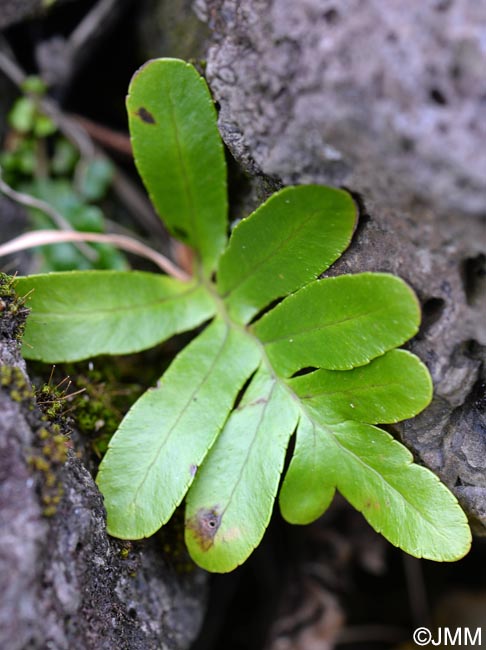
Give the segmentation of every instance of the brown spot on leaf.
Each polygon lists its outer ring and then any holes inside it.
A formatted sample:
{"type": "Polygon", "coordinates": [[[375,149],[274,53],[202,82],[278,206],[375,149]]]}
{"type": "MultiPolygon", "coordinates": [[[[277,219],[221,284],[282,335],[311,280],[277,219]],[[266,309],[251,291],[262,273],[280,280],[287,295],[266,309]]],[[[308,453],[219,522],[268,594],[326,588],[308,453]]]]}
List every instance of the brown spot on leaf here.
{"type": "Polygon", "coordinates": [[[256,406],[261,404],[265,404],[268,402],[268,398],[263,397],[255,399],[251,402],[245,404],[241,404],[234,410],[242,410],[249,407],[256,406]]]}
{"type": "Polygon", "coordinates": [[[370,510],[372,509],[377,510],[381,509],[381,505],[380,502],[372,500],[371,498],[370,498],[365,501],[364,505],[366,509],[370,510]]]}
{"type": "Polygon", "coordinates": [[[146,108],[142,107],[141,107],[136,111],[136,115],[144,122],[148,124],[155,124],[156,122],[155,118],[153,116],[146,108]]]}
{"type": "Polygon", "coordinates": [[[265,404],[268,402],[268,398],[261,397],[252,402],[252,404],[256,405],[261,404],[265,404]]]}
{"type": "Polygon", "coordinates": [[[186,528],[192,531],[195,540],[203,551],[208,551],[213,545],[215,536],[220,526],[222,516],[218,512],[217,506],[212,508],[200,508],[197,513],[187,520],[186,524],[186,528]]]}

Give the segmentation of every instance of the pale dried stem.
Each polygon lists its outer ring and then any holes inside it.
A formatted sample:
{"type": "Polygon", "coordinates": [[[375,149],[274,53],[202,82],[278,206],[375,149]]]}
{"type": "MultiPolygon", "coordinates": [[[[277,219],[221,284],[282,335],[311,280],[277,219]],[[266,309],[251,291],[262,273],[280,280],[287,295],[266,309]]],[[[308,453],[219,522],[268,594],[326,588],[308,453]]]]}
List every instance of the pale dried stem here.
{"type": "MultiPolygon", "coordinates": [[[[0,191],[6,196],[16,202],[27,207],[37,209],[47,214],[60,229],[66,231],[72,232],[75,230],[68,221],[52,206],[46,202],[28,194],[16,191],[5,182],[2,176],[2,170],[0,166],[0,191]]],[[[79,251],[88,259],[93,262],[97,261],[99,257],[98,253],[82,242],[75,244],[79,251]]]]}
{"type": "Polygon", "coordinates": [[[189,280],[190,276],[183,271],[163,255],[142,243],[128,236],[117,234],[106,234],[83,232],[73,232],[49,230],[39,230],[24,234],[9,241],[0,246],[0,257],[33,247],[66,242],[89,242],[109,244],[132,253],[146,258],[150,260],[165,272],[173,277],[183,281],[189,280]]]}

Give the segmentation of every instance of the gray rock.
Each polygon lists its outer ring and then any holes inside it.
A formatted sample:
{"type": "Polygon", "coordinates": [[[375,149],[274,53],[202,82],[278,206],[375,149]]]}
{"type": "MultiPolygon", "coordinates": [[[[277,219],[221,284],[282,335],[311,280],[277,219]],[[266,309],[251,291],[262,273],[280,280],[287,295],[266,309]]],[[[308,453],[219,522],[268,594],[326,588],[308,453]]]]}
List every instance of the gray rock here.
{"type": "Polygon", "coordinates": [[[35,481],[26,463],[25,452],[31,442],[32,431],[20,412],[21,407],[11,401],[3,390],[0,396],[0,478],[0,591],[2,595],[0,609],[0,647],[22,650],[27,647],[42,648],[44,640],[42,613],[39,608],[39,591],[42,577],[39,559],[43,541],[46,537],[48,525],[42,518],[40,505],[35,492],[35,481]]]}
{"type": "Polygon", "coordinates": [[[154,539],[127,546],[107,535],[102,498],[92,478],[76,453],[70,452],[66,462],[55,461],[52,454],[42,453],[42,441],[53,432],[50,424],[42,419],[31,397],[30,384],[20,355],[13,325],[20,317],[11,313],[9,299],[3,298],[0,328],[0,591],[0,647],[12,650],[114,650],[182,650],[188,648],[198,631],[202,618],[206,589],[206,575],[196,569],[180,574],[162,553],[160,540],[154,539]],[[42,499],[50,480],[52,476],[54,489],[62,497],[53,514],[47,517],[42,499]]]}
{"type": "Polygon", "coordinates": [[[198,0],[195,5],[216,33],[217,43],[209,50],[207,76],[221,108],[220,127],[230,150],[252,170],[255,166],[269,176],[276,175],[286,183],[318,182],[348,186],[396,206],[400,200],[407,204],[418,198],[441,210],[484,215],[486,200],[486,151],[483,145],[486,135],[486,4],[470,0],[431,0],[409,3],[317,0],[238,0],[198,0]]]}
{"type": "Polygon", "coordinates": [[[486,5],[472,0],[430,0],[415,3],[306,0],[295,2],[288,0],[196,0],[196,8],[213,30],[206,75],[220,108],[220,131],[231,152],[250,174],[281,184],[318,182],[350,188],[361,206],[360,226],[349,249],[328,274],[368,270],[393,272],[401,276],[415,288],[424,310],[421,332],[408,346],[428,364],[435,386],[434,402],[420,416],[395,428],[420,461],[432,468],[455,491],[479,533],[485,534],[486,462],[485,368],[486,332],[486,96],[486,5]]]}

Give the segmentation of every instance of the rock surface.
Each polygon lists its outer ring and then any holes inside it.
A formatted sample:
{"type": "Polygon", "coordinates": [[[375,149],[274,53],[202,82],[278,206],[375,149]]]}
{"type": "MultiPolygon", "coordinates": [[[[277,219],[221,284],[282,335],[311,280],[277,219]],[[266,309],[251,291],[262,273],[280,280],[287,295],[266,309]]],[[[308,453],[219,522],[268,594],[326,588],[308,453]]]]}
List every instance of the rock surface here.
{"type": "Polygon", "coordinates": [[[0,562],[0,647],[12,650],[141,650],[185,650],[197,633],[202,619],[206,580],[202,572],[194,569],[184,574],[178,573],[162,553],[160,539],[129,545],[107,536],[102,498],[91,476],[75,453],[69,452],[66,462],[54,462],[52,454],[47,454],[43,445],[55,433],[49,423],[43,420],[32,399],[30,385],[14,334],[17,316],[11,316],[9,299],[3,298],[0,319],[0,367],[2,382],[0,390],[0,562]],[[46,516],[41,494],[52,481],[61,499],[52,516],[46,516]]]}
{"type": "Polygon", "coordinates": [[[357,197],[361,210],[360,225],[351,246],[329,274],[367,270],[395,272],[415,288],[423,308],[423,327],[409,347],[427,363],[435,383],[433,404],[420,416],[397,427],[410,449],[455,491],[480,534],[486,534],[486,346],[486,102],[486,5],[472,0],[431,0],[415,3],[307,0],[298,3],[287,0],[196,0],[197,11],[214,31],[208,55],[207,78],[220,108],[220,132],[235,158],[252,174],[284,184],[315,182],[347,187],[357,197]]]}
{"type": "Polygon", "coordinates": [[[486,151],[483,145],[486,135],[486,45],[486,4],[469,0],[428,0],[419,3],[375,2],[316,0],[197,0],[196,7],[215,32],[217,43],[209,50],[207,76],[221,108],[220,127],[228,146],[246,166],[280,178],[286,183],[318,182],[348,186],[396,205],[400,200],[407,204],[416,199],[430,203],[436,209],[472,214],[484,214],[486,201],[486,151]]]}

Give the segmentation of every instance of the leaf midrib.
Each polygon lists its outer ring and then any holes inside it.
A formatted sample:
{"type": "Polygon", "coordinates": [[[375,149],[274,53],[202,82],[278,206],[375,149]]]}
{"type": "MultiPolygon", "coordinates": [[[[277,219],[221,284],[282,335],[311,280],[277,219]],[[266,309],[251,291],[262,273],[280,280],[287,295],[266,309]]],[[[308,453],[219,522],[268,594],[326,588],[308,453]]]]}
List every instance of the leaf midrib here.
{"type": "Polygon", "coordinates": [[[195,202],[190,183],[187,165],[182,151],[179,135],[179,129],[176,117],[170,86],[166,77],[163,77],[168,100],[169,113],[175,137],[177,153],[181,170],[181,174],[187,195],[189,211],[189,217],[191,222],[192,230],[196,235],[197,241],[192,244],[195,251],[199,248],[199,230],[197,226],[195,202]]]}
{"type": "MultiPolygon", "coordinates": [[[[253,279],[260,268],[270,259],[280,253],[283,248],[289,246],[299,233],[302,230],[308,225],[309,221],[313,220],[320,212],[316,210],[304,220],[300,222],[299,226],[290,232],[290,234],[280,242],[278,246],[270,252],[257,263],[253,265],[250,274],[243,277],[236,282],[231,288],[220,295],[224,298],[229,296],[239,288],[253,279]]],[[[329,265],[320,271],[314,274],[315,277],[324,272],[329,265]]],[[[231,250],[231,242],[230,245],[227,249],[226,254],[231,250]]]]}
{"type": "Polygon", "coordinates": [[[184,406],[180,411],[176,419],[168,430],[164,438],[161,442],[152,460],[148,466],[141,481],[136,490],[133,497],[129,502],[128,506],[133,509],[138,498],[139,493],[151,472],[152,469],[158,460],[162,451],[173,431],[177,426],[190,405],[191,405],[195,396],[207,380],[213,371],[225,347],[229,337],[230,329],[231,328],[227,327],[219,349],[206,373],[202,377],[200,381],[189,396],[184,406]]]}
{"type": "Polygon", "coordinates": [[[241,482],[244,470],[258,435],[260,426],[264,418],[267,409],[271,401],[272,396],[278,381],[273,377],[273,382],[266,401],[261,410],[261,413],[250,444],[247,451],[245,458],[238,473],[238,476],[230,493],[227,499],[227,504],[221,512],[221,519],[230,506],[237,488],[241,482]]]}
{"type": "MultiPolygon", "coordinates": [[[[432,521],[412,503],[408,499],[408,498],[388,481],[383,474],[367,463],[359,456],[341,444],[334,431],[321,423],[317,422],[317,427],[323,430],[325,434],[331,435],[334,442],[341,452],[347,454],[353,458],[366,469],[380,478],[394,493],[399,495],[408,505],[412,510],[418,514],[420,519],[426,521],[437,532],[437,521],[432,521]]],[[[413,459],[403,464],[404,467],[413,465],[413,459]]],[[[305,413],[310,417],[307,411],[304,406],[305,413]]],[[[313,422],[315,422],[313,418],[311,418],[313,422]]],[[[367,425],[371,427],[375,425],[367,425]]],[[[338,486],[335,486],[338,490],[338,486]]],[[[446,537],[441,534],[444,538],[446,537]]]]}
{"type": "Polygon", "coordinates": [[[129,311],[155,308],[163,303],[189,296],[200,288],[200,285],[196,285],[181,293],[175,293],[172,295],[142,303],[134,304],[128,304],[123,307],[103,308],[97,308],[90,311],[77,311],[71,308],[68,313],[65,311],[53,311],[55,310],[43,311],[36,307],[35,312],[33,316],[39,315],[48,316],[56,316],[64,318],[69,318],[72,316],[81,316],[84,318],[92,318],[101,314],[113,314],[120,313],[124,314],[129,311]]]}
{"type": "MultiPolygon", "coordinates": [[[[267,368],[275,381],[272,392],[277,384],[277,383],[289,393],[291,398],[296,402],[299,408],[310,421],[312,423],[314,436],[316,431],[321,428],[332,437],[333,441],[340,450],[356,459],[361,465],[373,473],[387,485],[396,494],[403,499],[414,512],[430,526],[437,530],[437,525],[427,517],[396,488],[379,472],[376,469],[365,463],[363,459],[352,452],[341,444],[334,432],[315,420],[301,398],[296,394],[286,381],[277,374],[272,365],[267,355],[263,344],[257,336],[253,334],[249,328],[241,326],[233,322],[227,314],[226,321],[230,327],[236,327],[239,331],[243,330],[254,340],[258,343],[261,348],[262,356],[262,362],[267,368]]],[[[248,452],[239,474],[238,483],[241,478],[249,452],[248,452]]],[[[228,504],[223,511],[222,516],[229,506],[230,499],[228,499],[228,504]]],[[[441,537],[446,538],[444,534],[440,533],[441,537]]],[[[256,435],[256,433],[252,442],[253,446],[256,435]]],[[[236,488],[232,490],[231,497],[236,488]]],[[[261,409],[263,414],[265,409],[261,409]]],[[[412,465],[410,461],[407,465],[412,465]]]]}
{"type": "MultiPolygon", "coordinates": [[[[380,307],[380,308],[350,316],[342,319],[308,328],[301,329],[297,332],[290,333],[274,338],[264,340],[265,345],[273,344],[283,340],[286,340],[293,337],[299,337],[312,332],[324,330],[346,322],[357,320],[368,316],[372,314],[379,314],[387,311],[386,308],[380,307]]],[[[258,325],[257,321],[256,325],[258,325]]]]}
{"type": "MultiPolygon", "coordinates": [[[[427,517],[396,488],[379,472],[374,468],[364,462],[364,460],[342,445],[333,430],[326,425],[316,420],[312,413],[302,400],[293,390],[289,384],[274,371],[270,361],[267,356],[265,350],[263,350],[263,359],[270,371],[277,381],[297,404],[302,413],[307,417],[312,424],[314,434],[317,430],[322,429],[327,434],[332,437],[333,441],[340,450],[356,459],[361,465],[373,473],[389,486],[390,490],[397,494],[407,503],[410,508],[418,514],[420,519],[422,519],[435,530],[437,530],[437,522],[431,520],[427,517]]],[[[407,465],[413,465],[413,460],[407,463],[407,465]]],[[[443,533],[440,533],[441,537],[447,539],[443,533]]],[[[371,427],[376,425],[367,425],[371,427]]],[[[333,486],[338,489],[337,485],[333,486]]]]}
{"type": "Polygon", "coordinates": [[[300,399],[305,400],[310,400],[318,397],[327,395],[346,394],[353,394],[366,392],[371,389],[384,388],[388,388],[396,386],[404,386],[401,383],[395,381],[391,382],[382,384],[378,383],[374,384],[368,384],[365,386],[353,387],[345,389],[329,390],[321,390],[315,393],[300,396],[300,399]]]}

